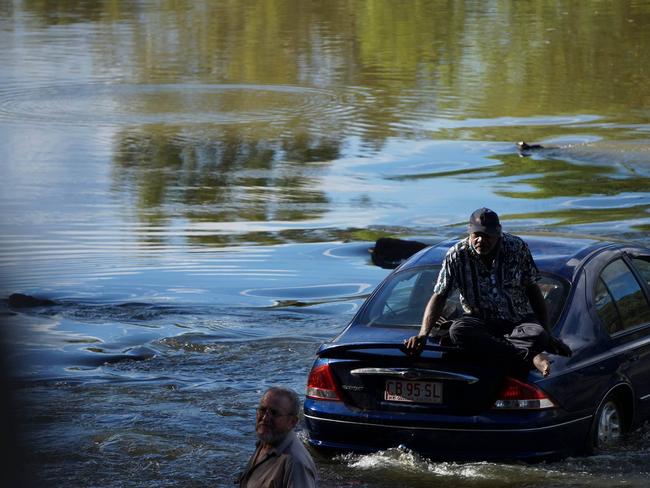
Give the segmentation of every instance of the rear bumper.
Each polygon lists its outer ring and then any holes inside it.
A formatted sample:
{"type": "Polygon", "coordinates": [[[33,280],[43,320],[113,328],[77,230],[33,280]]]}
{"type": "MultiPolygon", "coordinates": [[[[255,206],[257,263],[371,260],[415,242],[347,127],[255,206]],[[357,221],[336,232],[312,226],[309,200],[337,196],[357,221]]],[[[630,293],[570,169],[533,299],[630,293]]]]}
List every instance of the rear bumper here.
{"type": "Polygon", "coordinates": [[[481,460],[506,459],[529,460],[563,457],[580,450],[587,438],[592,416],[574,418],[563,417],[556,412],[497,412],[482,416],[461,417],[457,416],[389,416],[371,416],[366,412],[349,410],[342,404],[334,401],[320,409],[318,404],[326,403],[308,399],[305,403],[305,422],[309,437],[309,443],[317,448],[360,452],[371,452],[401,446],[435,459],[446,460],[481,460]]]}

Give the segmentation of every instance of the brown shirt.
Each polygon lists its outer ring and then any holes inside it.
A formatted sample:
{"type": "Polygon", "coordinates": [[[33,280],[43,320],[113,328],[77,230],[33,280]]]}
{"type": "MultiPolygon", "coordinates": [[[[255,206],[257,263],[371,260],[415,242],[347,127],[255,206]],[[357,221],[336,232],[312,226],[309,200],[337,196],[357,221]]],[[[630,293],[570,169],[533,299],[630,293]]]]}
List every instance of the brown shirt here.
{"type": "Polygon", "coordinates": [[[244,471],[238,479],[240,488],[314,488],[316,484],[316,468],[310,454],[294,432],[290,432],[284,440],[276,447],[260,458],[261,443],[258,444],[244,471]]]}

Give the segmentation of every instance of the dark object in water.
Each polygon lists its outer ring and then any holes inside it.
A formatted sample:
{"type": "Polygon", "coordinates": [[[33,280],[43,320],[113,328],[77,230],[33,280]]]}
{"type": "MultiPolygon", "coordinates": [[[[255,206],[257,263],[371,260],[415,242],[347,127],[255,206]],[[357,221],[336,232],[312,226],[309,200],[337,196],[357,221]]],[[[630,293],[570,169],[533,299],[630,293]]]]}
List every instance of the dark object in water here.
{"type": "Polygon", "coordinates": [[[98,367],[105,364],[113,364],[128,361],[141,361],[148,360],[156,356],[156,351],[146,346],[138,346],[119,352],[112,352],[97,348],[88,348],[79,356],[72,361],[77,365],[92,367],[98,367]]]}
{"type": "Polygon", "coordinates": [[[517,143],[517,144],[520,154],[525,155],[526,155],[532,151],[542,149],[544,149],[544,146],[537,144],[529,144],[523,141],[521,141],[517,143]]]}
{"type": "Polygon", "coordinates": [[[9,307],[14,308],[27,308],[45,306],[49,306],[56,305],[56,302],[48,299],[44,299],[18,293],[9,295],[8,302],[9,307]]]}
{"type": "Polygon", "coordinates": [[[369,249],[373,264],[381,267],[390,269],[395,268],[405,260],[414,254],[428,246],[428,245],[422,242],[398,239],[394,238],[382,237],[377,240],[374,247],[369,249]]]}

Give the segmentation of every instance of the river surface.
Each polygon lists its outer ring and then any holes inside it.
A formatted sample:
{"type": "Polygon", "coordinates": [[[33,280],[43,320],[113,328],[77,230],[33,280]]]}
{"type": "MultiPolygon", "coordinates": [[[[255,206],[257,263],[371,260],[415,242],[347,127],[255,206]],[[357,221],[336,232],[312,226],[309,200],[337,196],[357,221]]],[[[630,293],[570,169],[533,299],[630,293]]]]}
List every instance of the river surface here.
{"type": "MultiPolygon", "coordinates": [[[[17,443],[5,472],[21,465],[34,486],[97,487],[229,486],[254,448],[254,408],[266,386],[285,383],[304,395],[306,377],[318,345],[342,330],[364,298],[389,271],[371,265],[368,249],[379,236],[437,240],[462,234],[469,212],[484,205],[499,211],[506,230],[598,235],[650,244],[650,1],[527,2],[499,0],[434,1],[256,0],[228,1],[0,0],[0,291],[5,373],[14,390],[10,422],[17,443]],[[52,300],[48,306],[12,310],[6,301],[15,292],[52,300]],[[520,139],[548,146],[544,151],[522,158],[515,147],[520,139]]],[[[612,454],[542,464],[440,463],[397,449],[366,456],[316,457],[322,487],[452,486],[478,488],[647,486],[650,470],[650,428],[645,425],[612,454]]]]}

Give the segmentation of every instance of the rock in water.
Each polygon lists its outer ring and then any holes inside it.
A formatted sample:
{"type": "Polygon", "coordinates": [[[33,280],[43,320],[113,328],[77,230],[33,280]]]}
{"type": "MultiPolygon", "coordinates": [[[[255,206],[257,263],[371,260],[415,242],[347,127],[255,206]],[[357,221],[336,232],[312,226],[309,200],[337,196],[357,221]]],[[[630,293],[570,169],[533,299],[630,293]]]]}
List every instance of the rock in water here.
{"type": "Polygon", "coordinates": [[[420,250],[429,246],[421,242],[398,239],[394,238],[383,237],[376,240],[375,247],[370,249],[372,262],[376,265],[385,268],[394,268],[420,250]]]}
{"type": "Polygon", "coordinates": [[[8,302],[9,307],[14,308],[26,308],[57,305],[55,304],[57,303],[51,300],[35,297],[18,293],[9,295],[8,302]]]}

